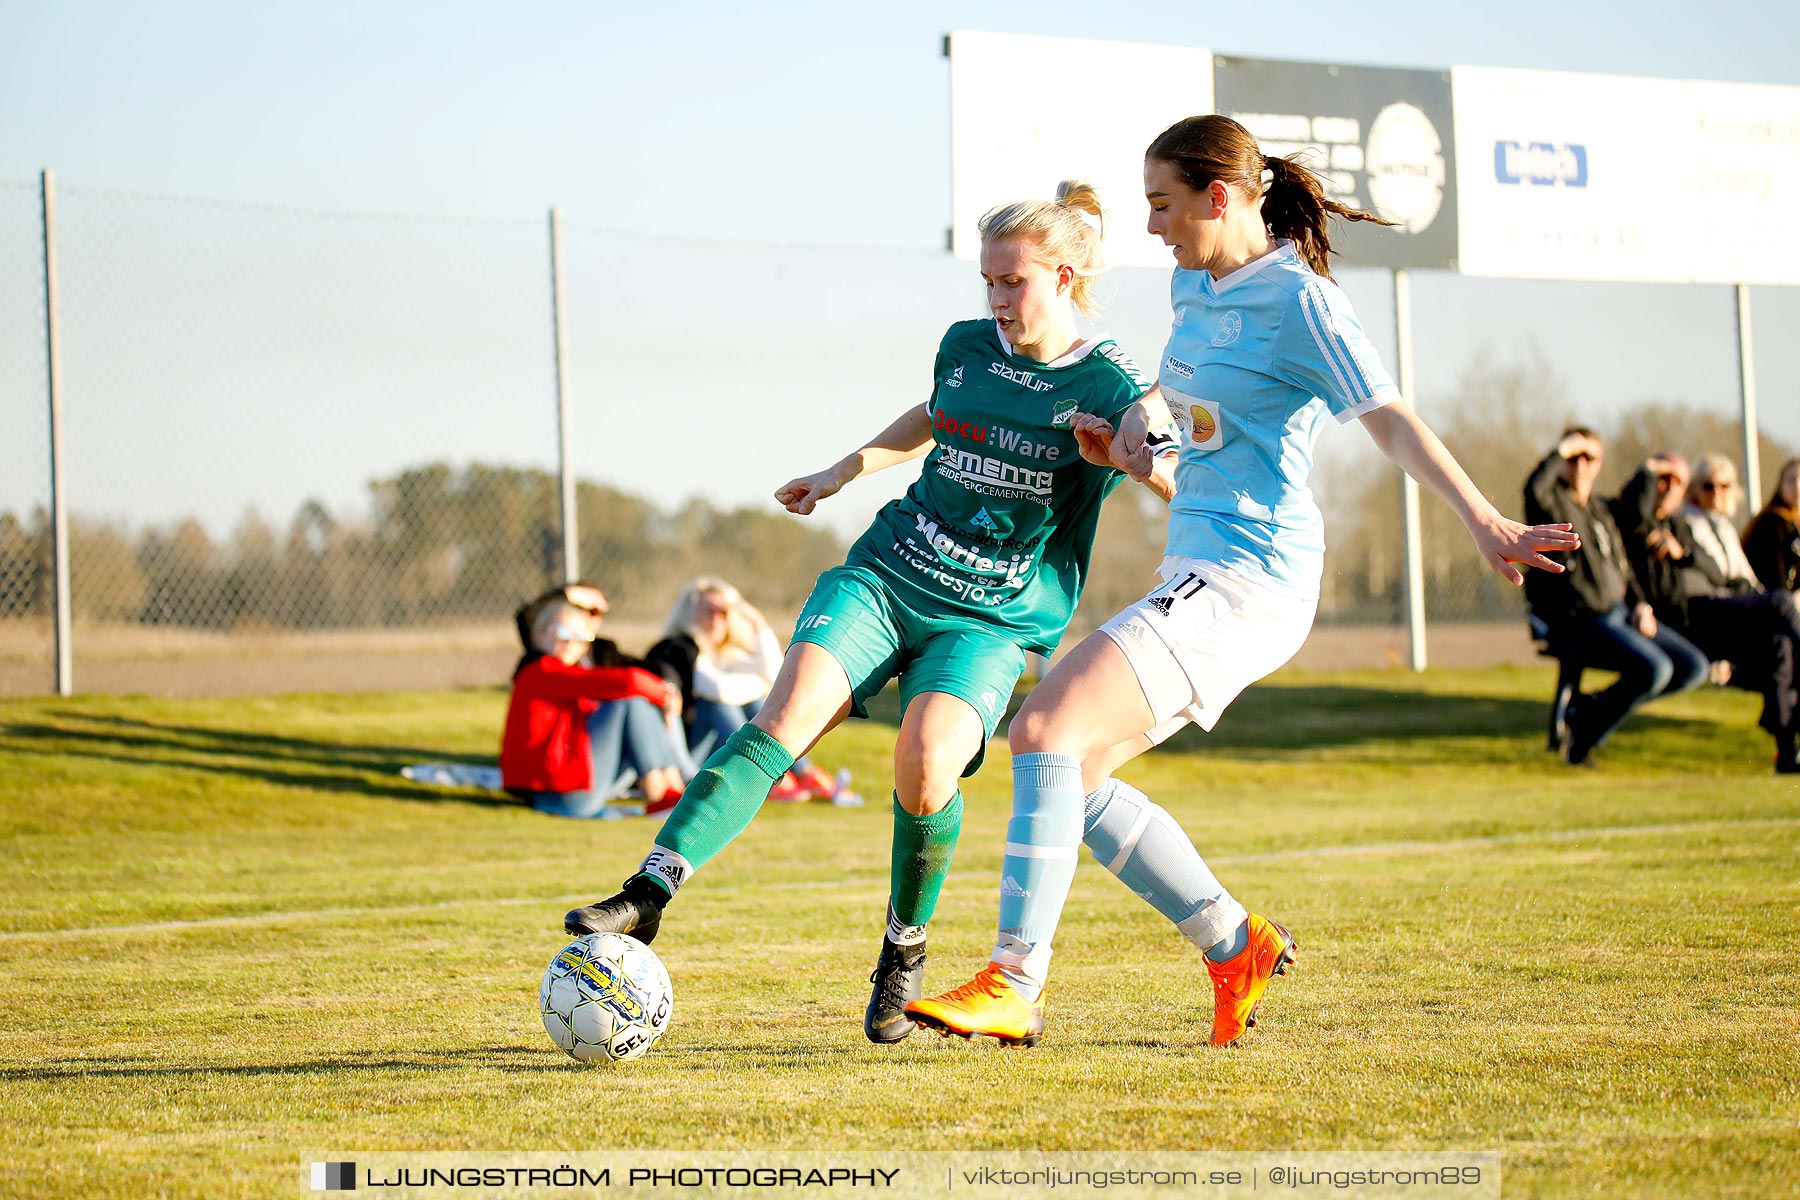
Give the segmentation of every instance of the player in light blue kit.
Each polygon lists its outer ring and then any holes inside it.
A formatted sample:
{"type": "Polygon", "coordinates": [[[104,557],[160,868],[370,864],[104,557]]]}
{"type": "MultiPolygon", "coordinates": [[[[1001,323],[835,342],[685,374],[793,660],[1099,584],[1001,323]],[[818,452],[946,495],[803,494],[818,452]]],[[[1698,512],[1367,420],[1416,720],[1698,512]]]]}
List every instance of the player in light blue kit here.
{"type": "Polygon", "coordinates": [[[1155,391],[1122,417],[1111,451],[1122,465],[1142,458],[1148,430],[1166,423],[1165,403],[1183,429],[1161,584],[1084,641],[1041,682],[1011,726],[1015,791],[1001,885],[999,936],[988,967],[962,988],[906,1006],[913,1021],[945,1033],[989,1035],[1009,1044],[1034,1044],[1043,1033],[1043,990],[1055,931],[1083,840],[1110,870],[1167,916],[1204,955],[1214,988],[1213,1044],[1230,1045],[1252,1024],[1267,984],[1291,962],[1297,943],[1283,927],[1250,913],[1220,885],[1172,817],[1137,790],[1109,777],[1114,769],[1193,721],[1208,731],[1243,688],[1284,664],[1304,642],[1316,609],[1324,547],[1322,518],[1306,485],[1316,440],[1328,422],[1360,421],[1383,452],[1458,513],[1486,564],[1516,585],[1523,580],[1514,563],[1560,571],[1542,552],[1572,549],[1579,541],[1568,525],[1525,526],[1497,512],[1400,395],[1329,274],[1328,219],[1379,220],[1326,198],[1317,177],[1291,160],[1265,157],[1247,129],[1215,114],[1183,120],[1160,135],[1145,154],[1149,228],[1174,250],[1173,327],[1155,391]]]}

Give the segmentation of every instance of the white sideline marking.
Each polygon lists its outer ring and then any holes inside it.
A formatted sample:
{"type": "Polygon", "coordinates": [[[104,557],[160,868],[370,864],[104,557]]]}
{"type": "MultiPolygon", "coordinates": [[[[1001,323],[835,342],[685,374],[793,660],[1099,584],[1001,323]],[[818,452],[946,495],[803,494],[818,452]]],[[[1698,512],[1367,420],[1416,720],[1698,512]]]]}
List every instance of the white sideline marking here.
{"type": "MultiPolygon", "coordinates": [[[[1714,830],[1772,828],[1800,825],[1800,818],[1764,818],[1582,828],[1436,841],[1423,840],[1305,848],[1240,855],[1208,856],[1208,863],[1237,864],[1303,859],[1327,859],[1405,854],[1426,854],[1477,848],[1714,830]]],[[[552,906],[593,899],[592,890],[564,895],[445,901],[431,904],[334,908],[125,925],[52,930],[0,932],[0,942],[131,934],[150,934],[340,917],[377,916],[435,912],[480,907],[552,906]]],[[[875,880],[838,879],[745,885],[728,891],[752,890],[763,891],[832,889],[875,884],[875,880]]],[[[987,872],[953,872],[952,879],[986,878],[987,872]]]]}

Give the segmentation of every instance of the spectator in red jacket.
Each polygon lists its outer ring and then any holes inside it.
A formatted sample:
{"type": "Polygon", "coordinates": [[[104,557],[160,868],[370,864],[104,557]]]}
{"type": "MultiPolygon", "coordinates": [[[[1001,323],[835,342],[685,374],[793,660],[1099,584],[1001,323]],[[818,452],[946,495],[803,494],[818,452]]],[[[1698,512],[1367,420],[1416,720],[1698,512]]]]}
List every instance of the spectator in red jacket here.
{"type": "Polygon", "coordinates": [[[581,665],[596,637],[596,616],[590,611],[565,602],[541,605],[531,616],[531,649],[515,670],[500,759],[504,786],[546,814],[591,818],[635,781],[643,792],[650,812],[671,808],[680,795],[681,775],[663,711],[679,704],[679,692],[658,675],[636,666],[596,667],[581,665]]]}

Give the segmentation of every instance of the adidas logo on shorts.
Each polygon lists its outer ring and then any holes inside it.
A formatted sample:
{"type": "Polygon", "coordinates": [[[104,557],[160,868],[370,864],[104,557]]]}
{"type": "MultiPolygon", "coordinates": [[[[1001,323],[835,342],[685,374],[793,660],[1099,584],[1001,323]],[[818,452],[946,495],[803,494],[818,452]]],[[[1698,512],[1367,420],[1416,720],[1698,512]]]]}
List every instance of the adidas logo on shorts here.
{"type": "Polygon", "coordinates": [[[1173,604],[1173,596],[1159,595],[1148,598],[1148,603],[1166,616],[1171,613],[1173,604]]]}

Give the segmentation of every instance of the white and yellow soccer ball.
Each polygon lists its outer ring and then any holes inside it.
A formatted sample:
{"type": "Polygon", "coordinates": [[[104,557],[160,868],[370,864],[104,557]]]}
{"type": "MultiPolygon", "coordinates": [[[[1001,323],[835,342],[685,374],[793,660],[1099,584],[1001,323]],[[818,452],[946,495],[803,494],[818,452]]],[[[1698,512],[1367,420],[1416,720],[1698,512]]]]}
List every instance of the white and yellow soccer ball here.
{"type": "Polygon", "coordinates": [[[542,979],[539,993],[541,1022],[556,1045],[578,1061],[599,1063],[628,1061],[644,1055],[665,1032],[672,1012],[672,987],[666,969],[652,950],[631,936],[611,933],[588,934],[568,944],[552,959],[542,979]]]}

